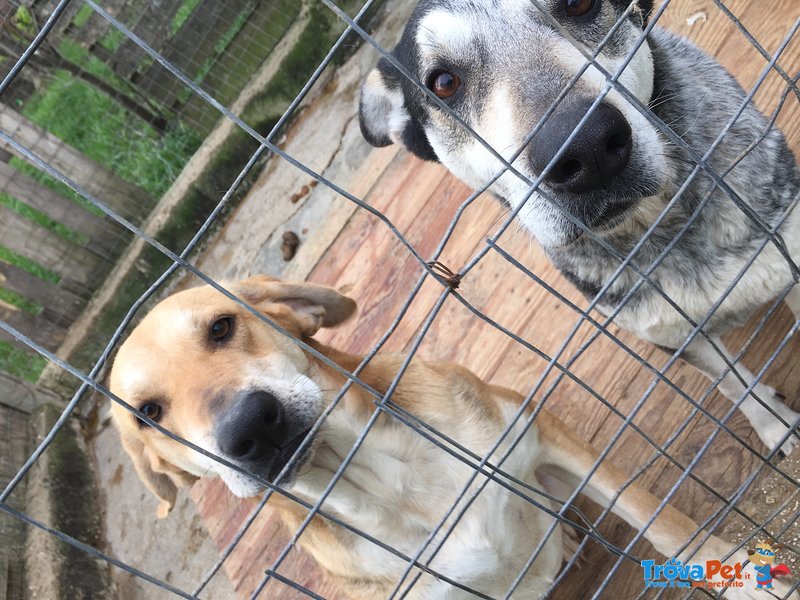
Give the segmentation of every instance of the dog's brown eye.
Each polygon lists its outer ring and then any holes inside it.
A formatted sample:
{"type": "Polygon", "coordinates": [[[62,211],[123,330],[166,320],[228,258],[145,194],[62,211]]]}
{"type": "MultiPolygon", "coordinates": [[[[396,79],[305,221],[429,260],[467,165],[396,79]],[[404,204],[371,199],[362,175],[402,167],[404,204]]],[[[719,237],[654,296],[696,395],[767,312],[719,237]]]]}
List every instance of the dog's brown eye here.
{"type": "Polygon", "coordinates": [[[233,329],[233,317],[223,317],[213,322],[210,329],[210,334],[212,339],[219,342],[223,341],[229,337],[233,329]]]}
{"type": "Polygon", "coordinates": [[[428,87],[440,98],[444,99],[449,98],[454,95],[461,85],[461,81],[459,77],[452,73],[444,71],[440,71],[432,74],[428,81],[428,87]]]}
{"type": "Polygon", "coordinates": [[[579,17],[588,14],[595,6],[597,0],[565,0],[565,6],[566,14],[571,17],[579,17]]]}
{"type": "MultiPolygon", "coordinates": [[[[157,403],[153,402],[149,402],[139,407],[139,412],[153,421],[158,422],[162,413],[162,407],[157,403]]],[[[138,423],[142,426],[149,426],[146,422],[141,419],[137,418],[138,423]]]]}

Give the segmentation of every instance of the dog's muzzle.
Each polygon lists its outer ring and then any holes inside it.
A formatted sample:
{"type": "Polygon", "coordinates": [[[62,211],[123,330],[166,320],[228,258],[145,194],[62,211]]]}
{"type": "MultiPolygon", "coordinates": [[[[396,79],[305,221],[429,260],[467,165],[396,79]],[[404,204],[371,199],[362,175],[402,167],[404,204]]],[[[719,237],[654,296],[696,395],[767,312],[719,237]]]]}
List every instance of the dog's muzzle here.
{"type": "MultiPolygon", "coordinates": [[[[544,179],[549,189],[557,193],[586,194],[610,188],[617,177],[625,170],[630,158],[632,146],[632,134],[630,125],[618,109],[604,102],[597,107],[544,179]]],[[[541,173],[568,139],[592,105],[592,101],[580,100],[551,115],[529,145],[529,158],[535,173],[541,173]]]]}
{"type": "MultiPolygon", "coordinates": [[[[271,482],[280,472],[304,440],[309,430],[290,422],[280,402],[273,393],[262,390],[243,392],[235,400],[214,428],[214,434],[221,452],[232,461],[237,463],[250,472],[271,482]]],[[[293,470],[303,461],[303,457],[299,457],[293,470]]],[[[291,480],[291,474],[286,475],[284,481],[291,480]]]]}

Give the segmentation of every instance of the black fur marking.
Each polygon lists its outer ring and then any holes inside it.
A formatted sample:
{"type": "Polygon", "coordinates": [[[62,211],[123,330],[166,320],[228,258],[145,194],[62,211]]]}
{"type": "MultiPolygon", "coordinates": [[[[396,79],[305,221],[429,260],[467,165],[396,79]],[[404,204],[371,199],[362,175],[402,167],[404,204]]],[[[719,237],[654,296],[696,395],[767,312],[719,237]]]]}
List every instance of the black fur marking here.
{"type": "MultiPolygon", "coordinates": [[[[574,272],[567,270],[561,270],[564,277],[584,295],[587,299],[591,301],[595,299],[601,291],[602,285],[578,277],[574,272]]],[[[624,296],[609,289],[599,298],[599,303],[606,306],[615,306],[623,300],[624,296]]]]}
{"type": "Polygon", "coordinates": [[[402,136],[402,142],[407,149],[421,159],[429,161],[439,162],[439,160],[430,144],[424,131],[417,121],[412,117],[403,131],[402,136]]]}
{"type": "MultiPolygon", "coordinates": [[[[677,348],[672,348],[664,345],[658,344],[654,344],[655,346],[664,352],[669,355],[674,355],[677,350],[677,348]]],[[[683,352],[682,354],[679,356],[683,356],[683,352]]]]}
{"type": "Polygon", "coordinates": [[[581,279],[573,272],[566,269],[561,270],[561,271],[565,278],[585,296],[589,300],[593,299],[601,291],[601,285],[581,279]]]}

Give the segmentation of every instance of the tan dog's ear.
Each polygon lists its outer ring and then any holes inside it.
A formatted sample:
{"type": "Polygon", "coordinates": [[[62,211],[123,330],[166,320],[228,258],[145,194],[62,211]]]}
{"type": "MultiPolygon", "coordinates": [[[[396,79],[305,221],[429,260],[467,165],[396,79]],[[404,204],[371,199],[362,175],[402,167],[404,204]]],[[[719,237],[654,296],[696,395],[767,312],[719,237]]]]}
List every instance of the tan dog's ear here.
{"type": "Polygon", "coordinates": [[[240,296],[255,308],[279,317],[284,316],[287,308],[302,335],[310,337],[316,333],[320,327],[331,327],[346,321],[355,311],[357,306],[355,301],[341,294],[333,288],[309,283],[285,283],[263,275],[258,275],[245,280],[237,284],[236,288],[240,296]]]}
{"type": "Polygon", "coordinates": [[[191,485],[197,478],[175,467],[151,453],[139,439],[132,435],[121,432],[122,445],[133,461],[136,470],[140,478],[146,486],[160,501],[156,513],[159,518],[165,518],[174,506],[177,494],[177,488],[191,485]]]}

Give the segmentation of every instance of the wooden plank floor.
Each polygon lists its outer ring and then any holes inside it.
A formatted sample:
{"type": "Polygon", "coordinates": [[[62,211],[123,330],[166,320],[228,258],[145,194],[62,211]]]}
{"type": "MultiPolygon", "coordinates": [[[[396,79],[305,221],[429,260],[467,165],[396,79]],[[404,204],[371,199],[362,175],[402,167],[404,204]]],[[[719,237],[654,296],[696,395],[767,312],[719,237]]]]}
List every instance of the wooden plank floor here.
{"type": "MultiPolygon", "coordinates": [[[[347,290],[360,304],[358,319],[321,335],[325,341],[350,352],[367,352],[391,325],[422,270],[382,222],[364,211],[357,211],[322,257],[308,279],[347,290]]],[[[425,258],[431,255],[470,190],[439,166],[419,161],[405,152],[393,148],[374,151],[375,160],[389,163],[365,198],[387,216],[425,258]]],[[[464,280],[459,291],[471,304],[548,355],[556,354],[577,320],[576,313],[497,254],[491,251],[464,280]]],[[[528,393],[546,370],[546,361],[474,316],[450,297],[422,342],[420,356],[461,362],[486,380],[528,393]]],[[[674,0],[661,23],[690,37],[729,68],[746,88],[754,83],[767,63],[711,0],[674,0]]],[[[602,335],[573,366],[571,371],[609,401],[623,414],[628,416],[652,381],[644,368],[602,335]]],[[[224,568],[241,596],[247,598],[288,537],[269,512],[259,517],[224,568]]],[[[622,419],[569,379],[562,379],[546,403],[583,437],[602,449],[620,428],[622,419]]],[[[800,12],[798,0],[730,0],[726,4],[769,53],[776,50],[800,12]]],[[[504,216],[496,201],[483,195],[466,209],[440,260],[455,270],[463,266],[482,246],[504,216]]],[[[720,434],[693,472],[722,495],[730,494],[761,462],[726,434],[720,434]]],[[[222,548],[248,513],[249,505],[232,500],[219,482],[202,481],[192,491],[211,534],[222,548]]],[[[664,444],[690,413],[691,406],[660,383],[633,420],[654,441],[664,444]]],[[[576,304],[585,307],[585,301],[551,266],[536,245],[514,224],[500,242],[505,250],[576,304]]],[[[572,571],[553,597],[566,599],[585,598],[601,583],[616,560],[592,543],[584,553],[584,568],[572,571]]],[[[428,280],[387,344],[386,350],[407,350],[442,289],[428,280]]],[[[796,401],[800,390],[800,340],[796,336],[766,375],[766,381],[796,401]]],[[[756,372],[793,323],[789,311],[782,306],[745,357],[744,363],[756,372]]],[[[293,550],[281,572],[329,599],[342,597],[303,553],[293,550]]],[[[673,504],[700,521],[722,506],[721,502],[697,483],[687,482],[679,489],[673,504]]],[[[622,468],[633,471],[655,453],[642,437],[628,428],[614,446],[610,456],[622,468]]],[[[672,445],[669,452],[685,466],[714,430],[705,418],[694,418],[672,445]]],[[[625,563],[603,597],[615,599],[634,598],[642,589],[641,568],[625,563]]],[[[661,458],[643,473],[641,481],[657,495],[669,491],[681,472],[661,458]]],[[[777,120],[796,152],[800,151],[800,103],[791,94],[777,120]]],[[[667,373],[690,396],[700,398],[708,382],[687,366],[676,366],[667,373]]],[[[773,71],[755,98],[762,111],[772,113],[786,85],[773,71]]],[[[668,360],[666,354],[612,326],[611,331],[649,362],[660,367],[668,360]]],[[[617,519],[607,519],[601,530],[614,544],[626,544],[635,533],[617,519]]],[[[800,35],[795,37],[778,63],[792,76],[800,69],[800,35]]],[[[741,414],[735,414],[728,424],[756,450],[764,450],[741,414]]],[[[301,598],[300,594],[272,580],[261,598],[301,598]]],[[[563,354],[566,360],[594,331],[584,323],[563,354]]],[[[716,393],[709,398],[708,409],[716,416],[724,416],[730,404],[716,393]]],[[[747,337],[755,323],[728,336],[731,347],[737,348],[747,337]]],[[[656,555],[645,543],[633,550],[643,557],[656,555]]],[[[599,511],[587,503],[581,506],[592,516],[599,511]]]]}

